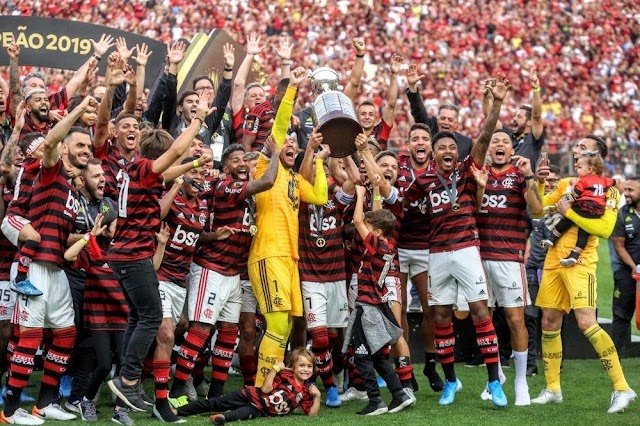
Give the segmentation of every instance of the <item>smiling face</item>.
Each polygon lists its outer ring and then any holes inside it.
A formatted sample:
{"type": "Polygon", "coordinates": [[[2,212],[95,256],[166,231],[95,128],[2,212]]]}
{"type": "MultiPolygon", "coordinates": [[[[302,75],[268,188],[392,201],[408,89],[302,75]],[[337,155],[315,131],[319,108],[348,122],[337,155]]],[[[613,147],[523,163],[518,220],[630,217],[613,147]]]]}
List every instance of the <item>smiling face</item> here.
{"type": "Polygon", "coordinates": [[[359,107],[357,111],[358,119],[359,123],[366,132],[367,132],[373,129],[377,121],[376,109],[373,105],[365,104],[359,107]]]}
{"type": "Polygon", "coordinates": [[[519,109],[512,120],[512,129],[515,135],[520,135],[524,133],[528,125],[530,125],[530,121],[527,118],[527,111],[523,109],[519,109]]]}
{"type": "Polygon", "coordinates": [[[138,146],[140,134],[139,125],[138,121],[132,117],[126,117],[119,121],[116,127],[117,134],[118,148],[130,152],[135,150],[138,146]]]}
{"type": "Polygon", "coordinates": [[[438,131],[448,131],[453,132],[457,130],[458,124],[458,114],[455,110],[447,108],[442,108],[438,113],[437,121],[438,123],[438,131]]]}
{"type": "Polygon", "coordinates": [[[390,155],[385,155],[381,157],[376,161],[382,172],[384,178],[389,184],[393,186],[397,180],[398,164],[397,159],[390,155]]]}
{"type": "Polygon", "coordinates": [[[305,382],[311,378],[314,372],[314,366],[312,361],[306,357],[301,355],[296,360],[292,367],[294,376],[299,383],[305,382]]]}
{"type": "Polygon", "coordinates": [[[143,94],[140,99],[139,98],[137,102],[133,113],[138,119],[141,119],[148,106],[147,101],[147,96],[143,94]]]}
{"type": "Polygon", "coordinates": [[[81,116],[80,116],[79,120],[83,128],[84,127],[91,127],[95,125],[97,120],[97,108],[89,106],[88,106],[81,116]]]}
{"type": "Polygon", "coordinates": [[[67,157],[69,163],[73,166],[82,169],[86,167],[89,160],[92,156],[91,148],[92,146],[90,136],[83,133],[75,132],[65,137],[63,147],[63,152],[67,157]]]}
{"type": "Polygon", "coordinates": [[[458,152],[455,140],[449,137],[445,137],[436,141],[433,151],[433,156],[439,170],[446,172],[450,172],[454,169],[458,159],[458,152]]]}
{"type": "Polygon", "coordinates": [[[493,134],[488,149],[488,154],[491,159],[492,166],[499,168],[510,164],[513,153],[512,145],[510,136],[503,132],[498,132],[493,134]]]}
{"type": "Polygon", "coordinates": [[[198,168],[190,170],[184,174],[184,182],[181,189],[185,198],[191,200],[197,197],[199,191],[196,186],[202,188],[204,183],[205,171],[203,167],[198,168]]]}
{"type": "Polygon", "coordinates": [[[426,163],[432,151],[431,138],[429,132],[423,129],[415,129],[409,133],[409,149],[412,160],[419,165],[422,165],[426,163]]]}
{"type": "Polygon", "coordinates": [[[243,150],[236,150],[229,155],[226,160],[223,166],[223,170],[226,174],[231,176],[235,180],[249,180],[249,167],[245,158],[245,154],[243,150]]]}
{"type": "Polygon", "coordinates": [[[266,100],[266,94],[263,88],[259,86],[256,86],[249,89],[245,97],[245,107],[250,110],[256,105],[261,103],[266,100]]]}
{"type": "Polygon", "coordinates": [[[631,206],[637,207],[640,202],[640,181],[634,180],[627,180],[624,185],[624,194],[627,204],[631,206]]]}
{"type": "Polygon", "coordinates": [[[6,112],[6,95],[2,89],[0,87],[0,114],[2,114],[6,112]]]}
{"type": "Polygon", "coordinates": [[[188,157],[200,158],[203,154],[204,152],[204,144],[202,140],[198,138],[194,138],[190,146],[187,156],[188,157]]]}

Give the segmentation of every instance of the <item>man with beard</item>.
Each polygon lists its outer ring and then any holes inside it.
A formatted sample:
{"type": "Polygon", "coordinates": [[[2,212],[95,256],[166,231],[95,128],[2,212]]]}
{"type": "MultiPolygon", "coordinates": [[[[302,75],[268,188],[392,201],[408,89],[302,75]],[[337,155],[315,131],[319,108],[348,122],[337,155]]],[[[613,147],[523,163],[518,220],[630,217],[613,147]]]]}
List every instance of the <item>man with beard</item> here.
{"type": "Polygon", "coordinates": [[[25,122],[22,128],[21,137],[28,133],[39,132],[46,135],[54,125],[49,116],[50,108],[50,103],[49,99],[46,95],[45,89],[35,88],[29,91],[25,96],[25,102],[27,114],[25,118],[25,122]]]}
{"type": "Polygon", "coordinates": [[[6,81],[0,77],[0,83],[5,83],[0,86],[0,142],[4,147],[12,134],[11,120],[7,111],[7,88],[6,81]]]}
{"type": "MultiPolygon", "coordinates": [[[[543,206],[556,206],[557,212],[573,221],[576,225],[562,235],[555,245],[548,249],[536,303],[542,310],[542,351],[545,368],[546,387],[532,402],[538,404],[561,403],[563,399],[560,383],[562,352],[561,328],[563,316],[573,308],[578,326],[594,348],[614,387],[611,398],[611,403],[608,413],[623,412],[638,395],[630,388],[624,376],[615,345],[610,336],[598,325],[596,315],[596,295],[597,290],[596,275],[598,238],[608,238],[614,229],[617,216],[620,194],[616,187],[609,187],[606,193],[606,206],[604,216],[593,219],[583,218],[573,211],[569,202],[562,197],[571,191],[571,177],[560,180],[554,191],[544,196],[543,206]],[[561,267],[559,260],[565,258],[575,245],[578,226],[591,234],[587,245],[581,254],[577,265],[571,268],[561,267]]],[[[605,141],[594,135],[588,135],[576,143],[574,150],[574,158],[576,162],[581,155],[591,155],[596,151],[602,158],[606,157],[608,151],[605,141]]],[[[544,194],[544,184],[538,183],[538,192],[544,194]]],[[[543,170],[538,174],[542,176],[549,170],[543,170]]]]}
{"type": "MultiPolygon", "coordinates": [[[[526,378],[528,337],[524,319],[524,307],[531,303],[525,280],[524,256],[526,249],[526,228],[527,208],[532,215],[540,215],[542,211],[541,199],[537,191],[529,159],[517,156],[512,157],[511,141],[509,135],[501,130],[495,130],[487,150],[492,163],[486,167],[487,179],[481,204],[476,217],[480,238],[480,252],[487,279],[490,297],[489,304],[490,308],[503,307],[511,334],[511,343],[515,365],[515,406],[530,405],[530,400],[526,378]]],[[[489,395],[485,393],[484,398],[489,399],[489,395]]]]}
{"type": "Polygon", "coordinates": [[[437,169],[419,176],[405,192],[404,203],[409,204],[427,197],[426,209],[430,223],[428,237],[430,244],[428,302],[434,311],[436,324],[435,333],[435,345],[447,380],[439,404],[448,406],[454,402],[455,394],[462,386],[454,371],[454,354],[455,338],[452,321],[452,306],[457,302],[458,294],[462,295],[468,303],[476,331],[477,340],[488,370],[489,386],[494,404],[498,406],[506,406],[507,402],[499,380],[498,365],[499,360],[497,339],[487,306],[487,287],[479,251],[478,233],[475,219],[477,187],[473,174],[473,168],[481,168],[484,164],[486,154],[502,103],[510,87],[508,81],[500,75],[490,88],[494,95],[494,102],[490,116],[485,123],[478,139],[472,148],[471,155],[462,162],[458,162],[457,144],[453,132],[441,132],[435,135],[432,142],[434,159],[437,164],[437,169]]]}
{"type": "MultiPolygon", "coordinates": [[[[417,290],[423,314],[422,328],[425,352],[425,367],[423,372],[429,381],[432,390],[437,392],[442,390],[443,384],[435,368],[437,355],[434,340],[434,334],[435,324],[432,311],[429,307],[427,293],[429,258],[429,242],[425,237],[429,228],[428,218],[426,214],[426,197],[422,198],[404,206],[397,243],[400,272],[399,276],[402,288],[402,325],[405,332],[405,339],[408,340],[409,328],[407,319],[408,291],[407,283],[409,278],[417,290]]],[[[402,194],[411,183],[419,176],[435,167],[431,158],[432,152],[430,127],[422,123],[416,123],[411,127],[408,138],[409,156],[399,156],[399,162],[398,177],[396,183],[402,194]]]]}
{"type": "Polygon", "coordinates": [[[382,110],[382,115],[381,120],[378,116],[377,108],[373,102],[368,100],[361,103],[357,108],[356,112],[359,123],[362,127],[365,134],[368,138],[378,143],[382,151],[387,150],[387,142],[393,126],[398,94],[398,86],[397,77],[404,60],[404,58],[396,54],[391,59],[390,67],[391,69],[391,81],[386,96],[386,103],[382,110]]]}
{"type": "MultiPolygon", "coordinates": [[[[233,144],[226,149],[222,157],[226,178],[212,182],[212,190],[202,196],[211,214],[205,227],[209,233],[202,236],[190,270],[188,282],[188,310],[190,325],[187,336],[178,353],[177,365],[170,396],[172,405],[176,408],[188,404],[185,387],[199,352],[204,346],[214,326],[217,326],[217,337],[214,349],[212,376],[209,397],[221,396],[232,358],[238,330],[242,299],[240,281],[240,269],[241,259],[246,258],[251,237],[256,233],[253,195],[273,188],[278,172],[277,152],[273,157],[266,172],[257,180],[249,180],[249,171],[241,144],[233,144]],[[212,245],[214,230],[224,227],[234,228],[233,235],[212,245]]],[[[270,148],[277,151],[277,146],[270,144],[270,148]]]]}
{"type": "Polygon", "coordinates": [[[37,232],[44,237],[29,269],[29,278],[38,283],[44,295],[34,297],[23,297],[18,300],[16,317],[20,325],[20,337],[11,360],[11,376],[8,383],[4,410],[0,417],[3,422],[13,424],[42,424],[45,419],[71,420],[77,417],[64,411],[53,399],[57,396],[59,379],[66,369],[76,336],[73,307],[67,278],[62,269],[65,248],[79,208],[76,189],[64,168],[71,166],[81,169],[85,167],[91,156],[91,143],[89,135],[84,129],[70,127],[89,106],[96,106],[97,102],[91,97],[86,97],[81,105],[57,124],[45,138],[41,172],[35,180],[29,208],[29,218],[37,232]],[[44,327],[53,329],[53,342],[44,360],[44,372],[39,396],[31,415],[19,407],[20,395],[32,372],[35,354],[42,340],[44,327]]]}
{"type": "Polygon", "coordinates": [[[416,64],[410,64],[407,74],[408,87],[406,91],[407,96],[410,103],[411,113],[416,123],[422,123],[427,125],[433,135],[441,131],[453,132],[458,148],[459,158],[464,159],[470,154],[473,143],[470,137],[457,132],[459,125],[459,109],[456,105],[449,103],[441,104],[438,109],[438,113],[437,117],[429,116],[426,112],[424,104],[417,85],[424,75],[418,75],[416,64]]]}
{"type": "MultiPolygon", "coordinates": [[[[295,96],[299,86],[306,79],[306,70],[301,67],[293,70],[290,81],[277,112],[272,131],[274,141],[281,148],[278,165],[278,176],[273,188],[256,196],[257,230],[251,246],[248,264],[249,277],[261,310],[267,322],[267,329],[260,345],[256,385],[260,386],[273,365],[283,360],[286,346],[292,325],[292,316],[302,316],[303,310],[297,262],[299,258],[298,251],[299,221],[298,214],[301,202],[322,206],[328,201],[327,181],[323,166],[324,159],[329,155],[329,147],[323,144],[316,158],[316,172],[314,186],[291,170],[295,162],[296,148],[292,140],[286,133],[291,118],[295,96]]],[[[268,161],[265,151],[258,160],[255,175],[258,179],[266,172],[268,161]]]]}
{"type": "MultiPolygon", "coordinates": [[[[510,135],[515,155],[521,156],[529,159],[533,169],[535,171],[542,147],[545,142],[543,123],[541,115],[542,111],[542,100],[540,94],[540,84],[535,67],[530,70],[530,78],[529,82],[533,96],[532,105],[524,105],[519,108],[512,120],[510,129],[499,122],[496,126],[497,129],[504,129],[510,135]]],[[[490,102],[489,98],[491,94],[486,87],[483,89],[482,106],[483,112],[486,118],[490,107],[490,102]]]]}

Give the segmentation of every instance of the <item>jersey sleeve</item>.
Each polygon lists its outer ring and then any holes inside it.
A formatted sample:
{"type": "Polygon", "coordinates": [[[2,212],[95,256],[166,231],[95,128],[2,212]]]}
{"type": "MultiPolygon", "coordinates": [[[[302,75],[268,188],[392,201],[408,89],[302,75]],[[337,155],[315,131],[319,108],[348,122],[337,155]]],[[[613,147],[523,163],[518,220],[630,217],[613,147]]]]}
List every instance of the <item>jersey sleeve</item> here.
{"type": "Polygon", "coordinates": [[[310,392],[307,386],[304,390],[303,393],[303,397],[300,403],[300,406],[303,412],[308,415],[311,410],[313,406],[314,401],[314,397],[310,392]]]}
{"type": "Polygon", "coordinates": [[[584,179],[579,179],[575,184],[573,188],[573,190],[578,197],[582,195],[584,192],[586,183],[584,179]]]}
{"type": "Polygon", "coordinates": [[[132,178],[140,182],[140,185],[148,189],[163,189],[162,180],[163,182],[162,175],[154,172],[153,173],[152,166],[153,161],[147,158],[136,160],[140,162],[138,167],[132,170],[134,172],[129,174],[132,178]]]}
{"type": "Polygon", "coordinates": [[[275,141],[279,147],[283,146],[293,111],[294,102],[297,89],[293,87],[288,87],[286,92],[278,108],[271,132],[275,141]]]}
{"type": "Polygon", "coordinates": [[[53,183],[56,179],[58,175],[63,164],[61,159],[58,160],[52,167],[48,168],[42,165],[41,169],[41,173],[40,180],[43,186],[47,186],[53,183]]]}
{"type": "Polygon", "coordinates": [[[588,219],[581,216],[572,209],[568,210],[565,216],[578,226],[590,234],[605,239],[609,238],[614,229],[617,219],[620,194],[616,187],[611,187],[607,190],[605,212],[601,217],[588,219]]]}
{"type": "MultiPolygon", "coordinates": [[[[264,174],[269,166],[270,160],[265,154],[261,152],[259,156],[257,161],[256,166],[254,173],[254,180],[260,179],[264,174]]],[[[283,171],[279,169],[283,167],[280,163],[278,173],[283,171]]]]}
{"type": "Polygon", "coordinates": [[[615,226],[613,232],[611,236],[614,237],[618,237],[625,238],[625,227],[623,214],[623,210],[620,210],[618,213],[615,226]]]}
{"type": "MultiPolygon", "coordinates": [[[[543,207],[551,206],[555,206],[560,200],[565,193],[566,189],[570,186],[570,178],[564,178],[559,181],[557,186],[555,190],[550,193],[545,195],[544,193],[541,194],[543,201],[543,207]]],[[[544,185],[539,185],[538,189],[542,188],[542,191],[544,191],[544,185]]]]}
{"type": "Polygon", "coordinates": [[[378,238],[371,232],[368,233],[363,243],[365,248],[370,255],[375,255],[377,252],[377,248],[379,244],[378,238]]]}
{"type": "Polygon", "coordinates": [[[300,188],[300,194],[301,200],[309,204],[313,204],[321,206],[327,203],[328,199],[328,185],[322,159],[316,159],[316,165],[315,172],[316,174],[313,186],[300,175],[296,175],[300,188]]]}

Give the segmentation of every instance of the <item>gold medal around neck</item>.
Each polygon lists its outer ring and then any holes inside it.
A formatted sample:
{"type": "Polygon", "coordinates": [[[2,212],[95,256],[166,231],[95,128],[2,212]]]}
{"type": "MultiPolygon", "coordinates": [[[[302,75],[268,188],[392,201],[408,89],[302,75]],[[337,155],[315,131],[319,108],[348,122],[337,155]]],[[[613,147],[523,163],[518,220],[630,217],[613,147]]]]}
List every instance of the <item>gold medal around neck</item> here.
{"type": "Polygon", "coordinates": [[[255,236],[258,230],[257,226],[255,225],[251,225],[249,229],[249,232],[251,236],[255,236]]]}
{"type": "Polygon", "coordinates": [[[452,206],[452,210],[454,211],[458,211],[460,208],[461,207],[459,203],[453,203],[452,206]]]}
{"type": "Polygon", "coordinates": [[[321,248],[325,247],[326,243],[326,240],[323,238],[318,238],[316,241],[316,246],[320,248],[321,248]]]}

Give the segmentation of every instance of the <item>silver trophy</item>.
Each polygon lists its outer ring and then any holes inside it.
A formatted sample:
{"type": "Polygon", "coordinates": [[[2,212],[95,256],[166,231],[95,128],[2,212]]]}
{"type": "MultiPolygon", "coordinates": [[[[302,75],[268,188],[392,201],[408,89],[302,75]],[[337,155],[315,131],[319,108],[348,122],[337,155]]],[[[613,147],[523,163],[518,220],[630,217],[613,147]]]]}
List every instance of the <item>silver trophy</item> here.
{"type": "Polygon", "coordinates": [[[331,156],[338,158],[346,157],[356,151],[355,140],[356,136],[363,131],[358,121],[353,103],[350,98],[338,90],[339,82],[338,74],[333,69],[322,67],[315,70],[310,77],[312,91],[318,95],[313,104],[312,117],[318,132],[322,134],[324,143],[328,144],[331,150],[331,156]]]}

